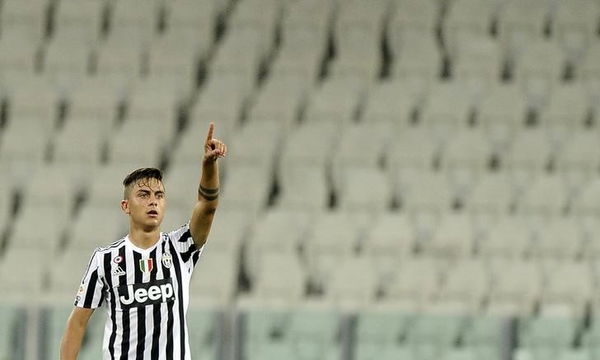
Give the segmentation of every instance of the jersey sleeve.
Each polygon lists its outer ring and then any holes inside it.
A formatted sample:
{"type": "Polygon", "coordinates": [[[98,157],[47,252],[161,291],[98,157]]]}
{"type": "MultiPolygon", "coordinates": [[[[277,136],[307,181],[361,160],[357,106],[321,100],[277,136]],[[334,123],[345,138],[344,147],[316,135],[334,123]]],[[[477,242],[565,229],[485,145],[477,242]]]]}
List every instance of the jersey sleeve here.
{"type": "Polygon", "coordinates": [[[100,256],[97,248],[92,255],[82,280],[75,299],[74,305],[77,307],[95,309],[102,305],[105,296],[103,274],[101,267],[100,256]]]}
{"type": "Polygon", "coordinates": [[[192,237],[188,222],[180,228],[169,233],[169,238],[173,241],[173,245],[180,256],[185,267],[189,270],[193,270],[201,254],[204,247],[198,248],[195,244],[192,237]]]}

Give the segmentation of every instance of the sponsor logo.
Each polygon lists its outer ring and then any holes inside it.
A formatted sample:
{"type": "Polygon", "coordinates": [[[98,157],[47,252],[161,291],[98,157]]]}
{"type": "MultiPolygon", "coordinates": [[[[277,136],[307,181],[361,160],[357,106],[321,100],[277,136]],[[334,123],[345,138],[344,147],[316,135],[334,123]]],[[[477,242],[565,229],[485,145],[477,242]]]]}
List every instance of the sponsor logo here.
{"type": "Polygon", "coordinates": [[[118,287],[119,299],[123,308],[140,307],[148,305],[170,302],[175,300],[175,295],[173,286],[170,278],[147,283],[123,285],[118,287]]]}
{"type": "Polygon", "coordinates": [[[170,253],[167,252],[162,255],[162,260],[161,260],[164,267],[169,268],[171,267],[172,263],[172,258],[170,253]]]}
{"type": "Polygon", "coordinates": [[[123,257],[119,255],[117,256],[114,258],[113,257],[113,262],[117,264],[121,263],[123,261],[123,257]]]}
{"type": "Polygon", "coordinates": [[[140,259],[139,264],[140,270],[145,273],[147,272],[151,272],[153,268],[153,259],[151,258],[149,259],[140,259]]]}
{"type": "Polygon", "coordinates": [[[126,274],[124,270],[119,266],[118,266],[113,270],[112,274],[116,276],[126,275],[124,274],[126,274]]]}

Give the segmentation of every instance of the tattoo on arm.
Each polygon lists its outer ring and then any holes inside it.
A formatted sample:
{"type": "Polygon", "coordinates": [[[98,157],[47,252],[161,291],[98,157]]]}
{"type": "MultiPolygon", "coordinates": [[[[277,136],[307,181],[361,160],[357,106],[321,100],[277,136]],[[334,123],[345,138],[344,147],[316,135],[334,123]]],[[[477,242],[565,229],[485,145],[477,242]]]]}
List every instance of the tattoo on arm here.
{"type": "Polygon", "coordinates": [[[220,189],[218,187],[216,188],[206,188],[201,185],[199,185],[198,192],[199,196],[203,198],[208,201],[216,200],[218,198],[220,189]]]}

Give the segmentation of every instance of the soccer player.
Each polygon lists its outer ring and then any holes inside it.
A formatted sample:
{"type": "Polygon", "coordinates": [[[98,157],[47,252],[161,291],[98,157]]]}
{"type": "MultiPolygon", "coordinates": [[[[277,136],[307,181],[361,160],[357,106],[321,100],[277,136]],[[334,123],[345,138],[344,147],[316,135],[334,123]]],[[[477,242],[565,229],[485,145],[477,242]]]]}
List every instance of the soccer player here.
{"type": "Polygon", "coordinates": [[[105,247],[98,247],[93,253],[76,296],[75,306],[68,320],[60,348],[60,360],[76,360],[90,315],[104,302],[108,304],[102,351],[104,359],[155,360],[169,359],[190,360],[187,326],[185,316],[189,301],[189,284],[192,272],[199,258],[208,235],[218,203],[219,187],[218,158],[224,157],[228,151],[226,145],[213,137],[214,126],[211,122],[204,145],[204,156],[202,162],[202,173],[198,190],[197,201],[188,223],[175,231],[164,233],[159,229],[166,210],[166,200],[161,171],[154,168],[146,168],[135,170],[124,179],[124,198],[121,202],[121,210],[129,216],[129,232],[125,237],[105,247]]]}

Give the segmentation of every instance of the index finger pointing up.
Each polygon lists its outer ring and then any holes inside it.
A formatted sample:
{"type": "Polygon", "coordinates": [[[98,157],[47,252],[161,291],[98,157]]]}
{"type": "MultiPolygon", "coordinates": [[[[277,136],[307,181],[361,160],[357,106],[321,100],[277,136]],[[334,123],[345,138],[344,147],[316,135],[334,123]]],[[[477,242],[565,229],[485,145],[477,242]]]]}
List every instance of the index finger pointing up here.
{"type": "Polygon", "coordinates": [[[215,126],[213,122],[210,122],[207,136],[206,141],[206,143],[208,143],[212,140],[214,131],[214,126],[215,126]]]}

